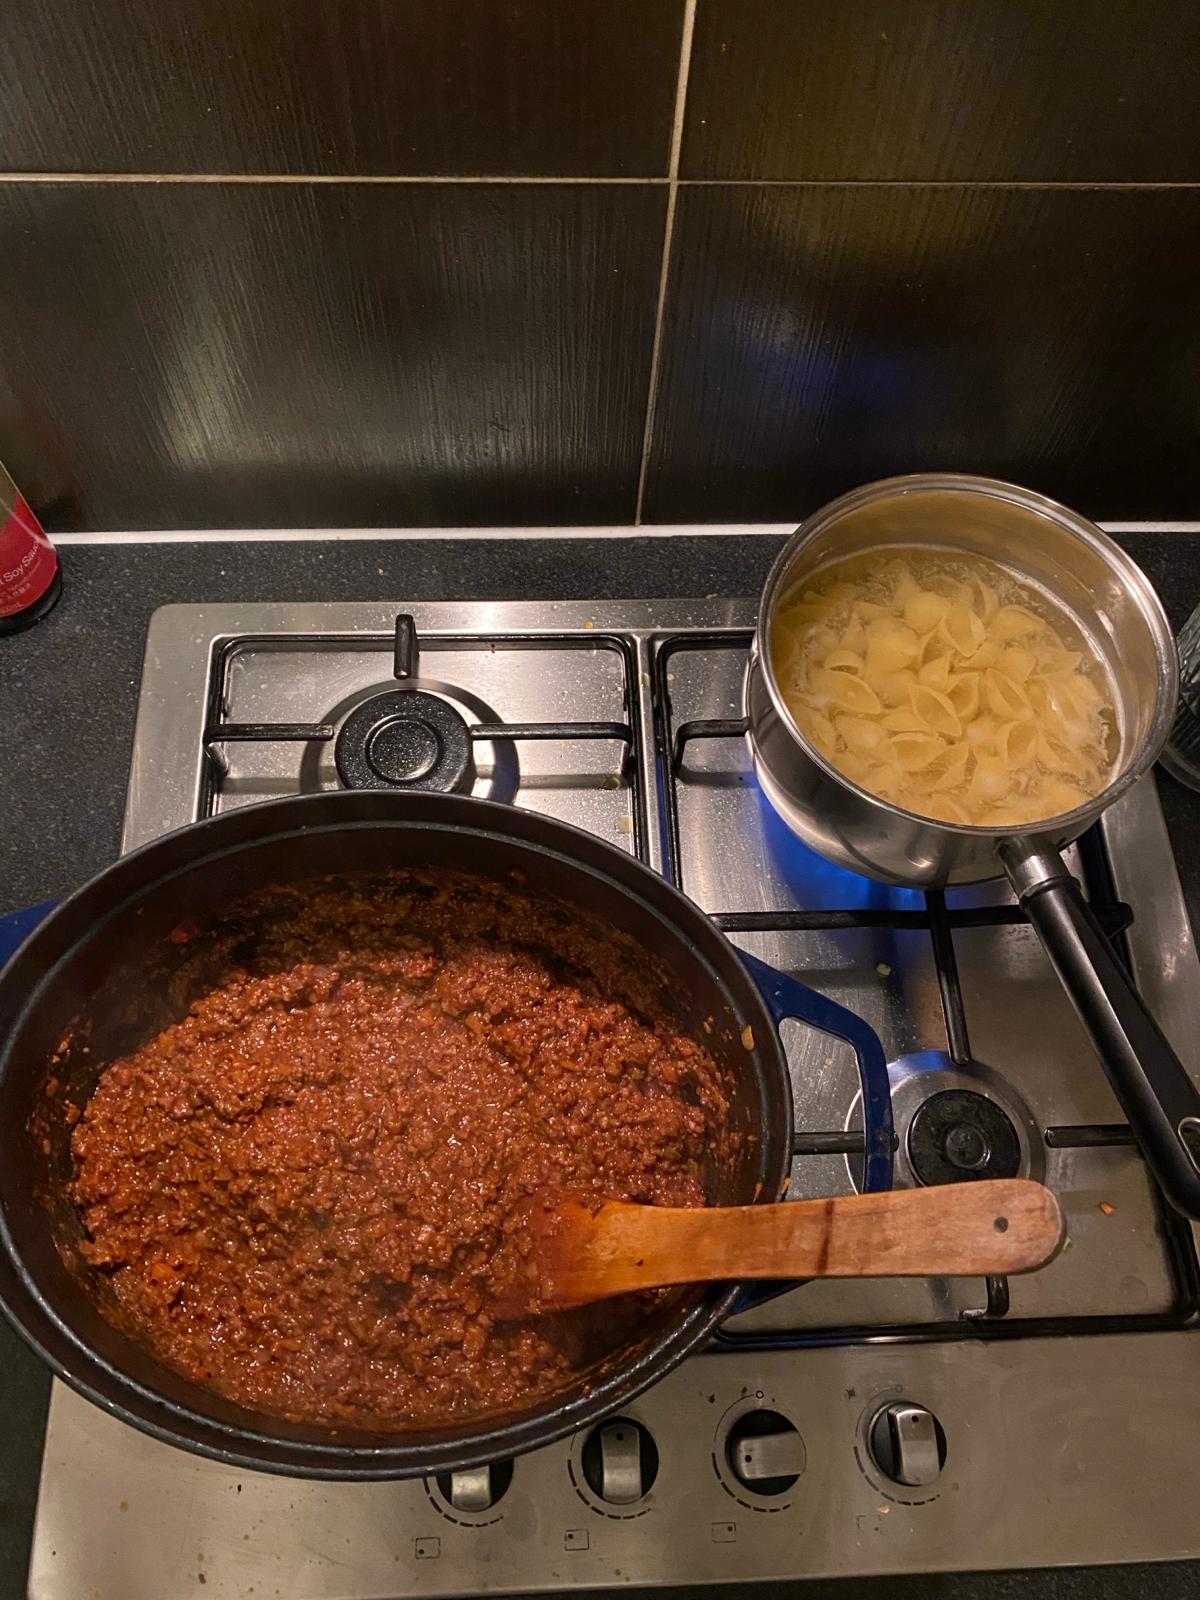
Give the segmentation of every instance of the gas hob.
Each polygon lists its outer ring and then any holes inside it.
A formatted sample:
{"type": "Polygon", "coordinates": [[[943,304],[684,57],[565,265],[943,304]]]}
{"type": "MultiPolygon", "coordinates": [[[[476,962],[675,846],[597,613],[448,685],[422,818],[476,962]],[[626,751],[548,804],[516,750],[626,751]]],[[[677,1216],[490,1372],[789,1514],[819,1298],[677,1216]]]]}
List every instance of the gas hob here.
{"type": "MultiPolygon", "coordinates": [[[[928,895],[879,885],[824,862],[789,835],[757,791],[737,720],[754,604],[749,601],[171,606],[155,614],[148,639],[123,839],[127,850],[194,819],[262,800],[390,777],[414,777],[552,814],[597,833],[670,875],[743,947],[851,1006],[877,1029],[891,1064],[899,1184],[1030,1174],[1055,1188],[1068,1219],[1069,1247],[1044,1271],[1024,1278],[815,1284],[755,1303],[728,1321],[714,1342],[603,1428],[491,1469],[423,1482],[352,1485],[291,1481],[205,1462],[143,1436],[55,1384],[38,1507],[30,1593],[48,1600],[248,1597],[343,1600],[1148,1559],[1200,1554],[1200,1527],[1182,1489],[1200,1465],[1192,1402],[1200,1381],[1196,1231],[1163,1209],[1105,1080],[1029,929],[1002,884],[928,895]]],[[[1199,966],[1152,778],[1134,789],[1074,851],[1074,865],[1183,1061],[1196,1070],[1199,966]]],[[[786,1039],[797,1109],[791,1193],[845,1193],[858,1183],[862,1144],[856,1073],[849,1052],[793,1023],[786,1039]]]]}

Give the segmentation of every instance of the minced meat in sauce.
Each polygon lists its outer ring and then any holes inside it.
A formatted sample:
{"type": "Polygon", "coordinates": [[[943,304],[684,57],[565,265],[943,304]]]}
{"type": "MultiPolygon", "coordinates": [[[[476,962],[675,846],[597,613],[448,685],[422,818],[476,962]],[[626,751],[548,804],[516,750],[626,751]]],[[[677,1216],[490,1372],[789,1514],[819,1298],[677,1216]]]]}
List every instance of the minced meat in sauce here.
{"type": "Polygon", "coordinates": [[[390,1430],[507,1410],[559,1389],[633,1335],[647,1307],[637,1299],[513,1324],[493,1320],[488,1309],[493,1288],[510,1278],[521,1234],[511,1221],[528,1195],[545,1188],[669,1205],[702,1206],[704,1154],[728,1145],[728,1097],[712,1058],[655,1004],[647,956],[597,930],[563,905],[462,873],[413,871],[274,891],[245,904],[227,968],[180,1019],[134,1053],[106,1067],[72,1139],[85,1259],[109,1274],[122,1315],[169,1365],[248,1407],[311,1421],[390,1430]]]}

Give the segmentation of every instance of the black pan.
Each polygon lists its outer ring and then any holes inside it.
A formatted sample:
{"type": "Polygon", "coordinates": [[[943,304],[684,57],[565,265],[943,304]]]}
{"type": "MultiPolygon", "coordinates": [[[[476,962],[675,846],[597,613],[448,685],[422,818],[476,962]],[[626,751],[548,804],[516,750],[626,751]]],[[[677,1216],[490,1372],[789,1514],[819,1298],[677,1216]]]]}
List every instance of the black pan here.
{"type": "Polygon", "coordinates": [[[331,793],[237,810],[168,835],[111,866],[47,916],[0,974],[0,1300],[11,1323],[57,1374],[105,1409],[165,1441],[230,1463],[312,1477],[380,1479],[458,1470],[541,1446],[617,1409],[701,1345],[736,1304],[737,1285],[696,1286],[679,1292],[648,1315],[639,1337],[571,1386],[520,1411],[396,1434],[296,1423],[248,1410],[177,1374],[99,1312],[107,1287],[70,1250],[81,1225],[64,1192],[70,1175],[69,1130],[58,1106],[85,1102],[103,1065],[148,1038],[187,1006],[197,941],[177,946],[166,937],[184,918],[212,926],[231,902],[257,889],[339,872],[400,866],[452,866],[497,878],[519,869],[531,891],[552,894],[641,947],[658,970],[665,1003],[695,1035],[710,1017],[714,1031],[702,1036],[733,1087],[733,1118],[758,1139],[704,1175],[710,1203],[735,1204],[775,1200],[789,1172],[793,1099],[777,1025],[794,1016],[850,1042],[856,1052],[866,1109],[865,1187],[891,1186],[892,1125],[883,1052],[874,1033],[855,1015],[736,950],[696,906],[640,862],[591,835],[529,812],[461,797],[359,791],[331,793]],[[69,1030],[72,1042],[55,1070],[62,1083],[47,1115],[45,1090],[51,1056],[69,1030]]]}

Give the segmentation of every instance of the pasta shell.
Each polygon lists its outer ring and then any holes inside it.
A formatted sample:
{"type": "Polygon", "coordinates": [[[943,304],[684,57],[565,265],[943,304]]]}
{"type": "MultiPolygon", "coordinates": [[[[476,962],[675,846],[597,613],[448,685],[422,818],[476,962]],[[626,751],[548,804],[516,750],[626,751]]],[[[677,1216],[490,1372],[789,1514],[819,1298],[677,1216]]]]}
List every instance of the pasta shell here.
{"type": "Polygon", "coordinates": [[[886,737],[884,726],[886,718],[879,721],[851,715],[840,715],[835,720],[835,727],[839,737],[849,751],[868,754],[878,749],[886,737]]]}
{"type": "Polygon", "coordinates": [[[1037,747],[1037,757],[1042,767],[1048,772],[1055,775],[1064,774],[1081,781],[1086,777],[1089,764],[1084,756],[1067,742],[1041,731],[1038,736],[1037,747]]]}
{"type": "Polygon", "coordinates": [[[935,774],[931,789],[936,793],[955,787],[964,780],[969,759],[969,751],[965,745],[959,745],[949,750],[944,758],[940,758],[932,764],[930,770],[935,774]]]}
{"type": "Polygon", "coordinates": [[[975,717],[967,726],[966,733],[968,745],[979,752],[992,743],[999,725],[998,719],[986,713],[975,717]]]}
{"type": "Polygon", "coordinates": [[[840,648],[852,651],[860,655],[865,655],[867,640],[866,628],[861,621],[855,620],[846,628],[841,636],[839,643],[840,648]]]}
{"type": "Polygon", "coordinates": [[[811,600],[784,602],[778,608],[775,619],[775,627],[802,630],[812,625],[826,620],[831,609],[814,596],[811,600]]]}
{"type": "Polygon", "coordinates": [[[931,805],[931,814],[938,819],[959,825],[971,825],[972,818],[962,803],[948,795],[939,794],[931,805]]]}
{"type": "Polygon", "coordinates": [[[1074,672],[1064,676],[1062,683],[1063,690],[1067,698],[1077,709],[1081,717],[1097,710],[1101,702],[1101,696],[1094,683],[1082,672],[1074,672]]]}
{"type": "Polygon", "coordinates": [[[1041,714],[1036,716],[1036,724],[1041,735],[1057,744],[1069,749],[1074,749],[1082,743],[1086,735],[1086,730],[1060,716],[1050,705],[1041,714]]]}
{"type": "Polygon", "coordinates": [[[771,636],[771,661],[774,667],[774,675],[782,680],[791,675],[804,665],[800,654],[800,640],[793,635],[782,639],[777,632],[771,636]]]}
{"type": "Polygon", "coordinates": [[[967,748],[963,743],[946,748],[923,768],[910,775],[910,787],[919,795],[933,794],[955,788],[964,780],[969,757],[967,748]]]}
{"type": "Polygon", "coordinates": [[[924,662],[917,672],[918,683],[937,690],[946,691],[952,675],[952,657],[950,651],[943,651],[924,662]]]}
{"type": "Polygon", "coordinates": [[[962,659],[961,666],[972,671],[979,671],[998,666],[1002,660],[1004,647],[992,640],[986,640],[972,656],[962,659]]]}
{"type": "Polygon", "coordinates": [[[998,756],[1010,770],[1029,766],[1036,759],[1039,743],[1039,735],[1032,721],[1013,721],[1000,726],[991,745],[998,756]]]}
{"type": "Polygon", "coordinates": [[[772,659],[778,664],[781,654],[785,652],[798,652],[808,641],[802,624],[792,624],[791,618],[781,615],[776,618],[771,635],[771,647],[772,659]]]}
{"type": "Polygon", "coordinates": [[[822,624],[808,629],[801,639],[802,653],[810,660],[817,662],[823,661],[831,651],[839,646],[840,632],[822,624]]]}
{"type": "Polygon", "coordinates": [[[1079,652],[1052,645],[1040,644],[1036,649],[1037,665],[1036,670],[1041,673],[1070,672],[1076,671],[1082,665],[1083,657],[1079,652]]]}
{"type": "Polygon", "coordinates": [[[881,700],[889,706],[909,706],[910,691],[917,683],[916,673],[909,668],[893,674],[879,683],[878,690],[881,700]]]}
{"type": "Polygon", "coordinates": [[[973,609],[975,596],[972,585],[945,572],[931,577],[929,581],[929,589],[947,599],[953,606],[973,609]]]}
{"type": "Polygon", "coordinates": [[[914,732],[893,734],[885,748],[902,772],[910,773],[919,771],[937,758],[947,748],[942,740],[931,734],[914,732]]]}
{"type": "Polygon", "coordinates": [[[998,669],[1017,682],[1024,683],[1037,668],[1037,659],[1034,651],[1020,645],[1008,645],[1002,652],[1001,659],[998,664],[998,669]]]}
{"type": "Polygon", "coordinates": [[[882,708],[878,695],[865,679],[848,672],[826,672],[825,677],[829,698],[838,709],[860,715],[877,715],[882,708]]]}
{"type": "Polygon", "coordinates": [[[1022,798],[1020,803],[1008,803],[990,807],[985,816],[979,820],[986,825],[997,826],[1018,827],[1038,818],[1031,818],[1028,806],[1022,798]]]}
{"type": "Polygon", "coordinates": [[[984,644],[986,636],[983,622],[967,605],[952,606],[937,625],[937,634],[949,648],[964,656],[971,656],[984,644]]]}
{"type": "Polygon", "coordinates": [[[931,730],[925,721],[910,708],[899,707],[885,713],[880,720],[879,726],[890,732],[906,732],[927,733],[931,730]]]}
{"type": "Polygon", "coordinates": [[[1041,790],[1038,799],[1045,808],[1041,815],[1048,818],[1060,815],[1086,803],[1090,796],[1077,785],[1063,780],[1052,780],[1041,790]]]}
{"type": "Polygon", "coordinates": [[[964,672],[953,675],[945,688],[945,694],[956,714],[964,724],[969,723],[978,714],[980,702],[980,674],[976,672],[964,672]]]}
{"type": "Polygon", "coordinates": [[[978,575],[973,575],[971,582],[975,600],[975,608],[986,624],[993,618],[1000,606],[999,597],[994,587],[978,575]]]}
{"type": "Polygon", "coordinates": [[[874,774],[879,764],[876,758],[867,753],[856,751],[845,751],[838,755],[837,762],[840,771],[847,777],[866,788],[874,788],[874,774]]]}
{"type": "Polygon", "coordinates": [[[847,672],[862,676],[865,669],[865,662],[862,656],[850,650],[839,647],[829,653],[824,662],[826,669],[832,672],[847,672]]]}
{"type": "Polygon", "coordinates": [[[1080,705],[1075,680],[1080,675],[1072,675],[1071,679],[1043,678],[1047,701],[1047,709],[1042,719],[1044,727],[1057,736],[1077,745],[1086,744],[1090,733],[1091,707],[1080,705]]]}
{"type": "Polygon", "coordinates": [[[1005,605],[1000,607],[990,621],[988,631],[991,638],[999,643],[1022,638],[1042,631],[1047,627],[1043,620],[1026,607],[1018,605],[1005,605]]]}
{"type": "Polygon", "coordinates": [[[894,603],[902,611],[911,597],[918,592],[920,587],[914,579],[908,562],[901,558],[895,558],[885,563],[881,570],[880,576],[893,595],[894,603]]]}
{"type": "Polygon", "coordinates": [[[822,754],[832,758],[837,748],[837,739],[833,722],[822,712],[814,708],[805,708],[797,717],[797,721],[802,731],[822,754]]]}
{"type": "Polygon", "coordinates": [[[887,675],[909,668],[916,660],[920,652],[920,642],[915,632],[908,626],[889,619],[880,619],[870,624],[867,629],[868,639],[866,657],[868,677],[876,683],[887,675]]]}
{"type": "Polygon", "coordinates": [[[985,671],[983,689],[985,701],[994,715],[1003,720],[1033,717],[1033,709],[1023,687],[995,668],[990,668],[985,671]]]}
{"type": "Polygon", "coordinates": [[[865,787],[887,799],[895,800],[904,788],[904,775],[894,762],[884,762],[876,765],[870,771],[865,787]]]}
{"type": "Polygon", "coordinates": [[[911,703],[914,714],[921,719],[931,731],[952,738],[960,738],[962,733],[962,722],[949,697],[932,688],[918,684],[911,692],[911,703]]]}
{"type": "Polygon", "coordinates": [[[907,625],[919,634],[925,634],[933,630],[950,609],[951,602],[946,598],[929,590],[920,590],[909,599],[904,608],[904,618],[907,625]]]}
{"type": "Polygon", "coordinates": [[[997,757],[982,757],[977,760],[968,788],[970,798],[989,804],[996,804],[1004,800],[1013,788],[1012,774],[997,757]]]}

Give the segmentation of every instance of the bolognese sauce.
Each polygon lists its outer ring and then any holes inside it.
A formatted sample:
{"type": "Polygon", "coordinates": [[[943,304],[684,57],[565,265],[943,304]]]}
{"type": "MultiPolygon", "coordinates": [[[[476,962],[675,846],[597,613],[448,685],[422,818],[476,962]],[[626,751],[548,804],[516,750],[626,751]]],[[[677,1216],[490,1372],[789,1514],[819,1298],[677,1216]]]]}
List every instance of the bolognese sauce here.
{"type": "Polygon", "coordinates": [[[465,873],[413,870],[270,891],[231,913],[227,963],[180,1018],[131,1055],[107,1065],[73,1134],[74,1196],[86,1230],[83,1256],[110,1277],[120,1314],[168,1365],[248,1407],[309,1421],[391,1430],[502,1411],[552,1392],[621,1346],[647,1311],[640,1300],[506,1324],[489,1313],[494,1288],[510,1277],[522,1240],[512,1220],[529,1195],[550,1186],[584,1196],[699,1207],[706,1154],[729,1146],[728,1095],[712,1056],[664,1011],[649,959],[557,902],[465,873]]]}

